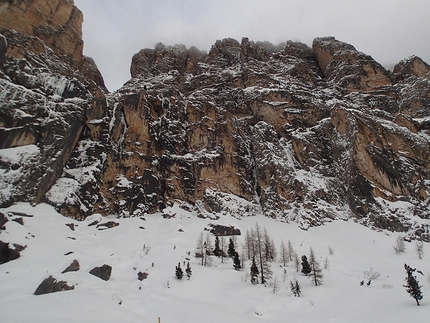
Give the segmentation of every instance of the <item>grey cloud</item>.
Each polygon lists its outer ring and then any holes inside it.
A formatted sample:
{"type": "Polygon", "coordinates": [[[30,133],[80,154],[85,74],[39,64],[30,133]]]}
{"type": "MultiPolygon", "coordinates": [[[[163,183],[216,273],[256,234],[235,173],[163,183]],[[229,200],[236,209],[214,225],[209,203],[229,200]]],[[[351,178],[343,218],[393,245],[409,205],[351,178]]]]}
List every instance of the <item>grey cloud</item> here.
{"type": "Polygon", "coordinates": [[[430,20],[427,16],[430,11],[430,1],[426,0],[277,0],[184,0],[180,1],[172,0],[75,0],[75,4],[84,12],[84,53],[94,58],[101,71],[110,90],[115,90],[130,78],[129,69],[132,55],[143,48],[153,48],[156,43],[161,42],[167,45],[182,43],[189,47],[193,45],[202,50],[209,50],[211,45],[218,39],[229,37],[240,39],[245,36],[255,41],[269,41],[276,44],[288,40],[299,40],[310,45],[314,37],[330,35],[353,45],[359,50],[372,56],[382,64],[391,64],[411,55],[416,55],[430,63],[430,42],[427,34],[430,29],[430,20]]]}

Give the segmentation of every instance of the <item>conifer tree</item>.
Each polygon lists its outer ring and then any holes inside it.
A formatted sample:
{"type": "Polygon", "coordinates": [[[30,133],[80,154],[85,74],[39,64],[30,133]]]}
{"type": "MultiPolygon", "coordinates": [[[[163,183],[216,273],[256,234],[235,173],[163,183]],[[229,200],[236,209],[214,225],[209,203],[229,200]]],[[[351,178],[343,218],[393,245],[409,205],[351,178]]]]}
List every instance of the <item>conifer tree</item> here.
{"type": "Polygon", "coordinates": [[[294,283],[291,279],[290,282],[290,289],[291,291],[295,297],[300,297],[301,293],[300,285],[296,278],[294,283]]]}
{"type": "Polygon", "coordinates": [[[216,257],[217,257],[221,256],[220,241],[218,235],[215,238],[215,247],[213,253],[216,257]]]}
{"type": "Polygon", "coordinates": [[[306,256],[304,255],[302,255],[301,260],[302,260],[301,265],[302,267],[301,271],[304,275],[308,276],[311,271],[311,269],[306,256]]]}
{"type": "Polygon", "coordinates": [[[188,261],[185,271],[187,275],[187,276],[189,280],[192,274],[192,270],[188,261]]]}
{"type": "Polygon", "coordinates": [[[229,240],[228,251],[228,253],[227,251],[229,257],[232,258],[233,258],[236,252],[233,239],[231,237],[229,240]]]}
{"type": "Polygon", "coordinates": [[[256,284],[258,283],[258,279],[259,271],[255,261],[255,255],[252,259],[251,267],[250,268],[251,282],[252,284],[256,284]]]}
{"type": "Polygon", "coordinates": [[[235,269],[236,270],[240,270],[242,268],[241,263],[238,252],[236,251],[235,251],[233,259],[233,266],[235,269]]]}
{"type": "Polygon", "coordinates": [[[407,275],[406,279],[405,277],[406,285],[403,286],[407,289],[406,290],[410,295],[410,296],[414,298],[418,306],[420,305],[419,302],[423,297],[421,290],[421,287],[415,276],[413,276],[413,274],[416,270],[416,268],[412,269],[411,267],[406,264],[404,264],[404,265],[407,275]]]}
{"type": "Polygon", "coordinates": [[[183,271],[181,267],[180,268],[180,263],[177,264],[179,265],[175,267],[175,273],[178,280],[179,278],[179,280],[183,278],[183,271]]]}

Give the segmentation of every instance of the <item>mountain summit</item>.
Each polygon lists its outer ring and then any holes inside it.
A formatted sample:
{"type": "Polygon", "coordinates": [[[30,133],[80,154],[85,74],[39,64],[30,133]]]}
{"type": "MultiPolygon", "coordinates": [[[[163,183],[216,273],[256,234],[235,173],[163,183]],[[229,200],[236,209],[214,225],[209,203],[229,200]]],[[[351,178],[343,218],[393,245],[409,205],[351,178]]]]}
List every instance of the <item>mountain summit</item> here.
{"type": "Polygon", "coordinates": [[[217,40],[208,53],[181,45],[167,46],[160,43],[153,49],[144,49],[134,55],[131,64],[131,78],[119,91],[108,93],[94,61],[82,55],[81,25],[83,16],[70,0],[49,1],[10,1],[0,6],[0,97],[0,205],[5,206],[18,201],[45,202],[52,204],[64,215],[82,219],[94,213],[134,216],[159,211],[175,203],[184,208],[197,210],[200,216],[217,218],[227,213],[240,218],[260,213],[284,221],[296,221],[303,229],[337,219],[352,219],[371,227],[403,232],[429,242],[430,148],[430,67],[418,57],[407,58],[388,71],[369,56],[332,37],[316,38],[311,46],[290,41],[278,46],[265,42],[254,42],[246,38],[217,40]],[[18,11],[29,16],[25,19],[11,19],[18,11]]]}

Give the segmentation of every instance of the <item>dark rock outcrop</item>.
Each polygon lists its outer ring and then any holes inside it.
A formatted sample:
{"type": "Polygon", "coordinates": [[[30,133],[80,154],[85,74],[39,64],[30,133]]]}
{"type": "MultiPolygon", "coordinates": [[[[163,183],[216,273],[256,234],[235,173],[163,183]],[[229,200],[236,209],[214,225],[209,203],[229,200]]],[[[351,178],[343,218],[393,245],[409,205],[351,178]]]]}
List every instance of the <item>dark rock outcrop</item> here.
{"type": "Polygon", "coordinates": [[[70,290],[74,290],[74,285],[70,286],[66,281],[59,281],[52,276],[47,277],[49,278],[44,279],[42,283],[39,285],[34,293],[34,295],[42,295],[44,294],[57,292],[70,290]]]}
{"type": "Polygon", "coordinates": [[[4,225],[8,222],[8,218],[7,217],[4,213],[0,212],[0,230],[4,230],[5,229],[4,225]]]}
{"type": "Polygon", "coordinates": [[[64,273],[75,271],[79,271],[80,267],[80,265],[78,261],[79,260],[74,259],[72,263],[65,269],[62,271],[62,275],[64,273]]]}
{"type": "Polygon", "coordinates": [[[207,228],[204,229],[212,233],[217,236],[226,236],[241,235],[241,230],[231,225],[229,226],[217,224],[209,224],[207,228]]]}
{"type": "Polygon", "coordinates": [[[4,242],[0,240],[0,264],[2,264],[19,258],[20,256],[20,252],[26,248],[17,244],[13,244],[14,248],[11,248],[9,244],[4,242]]]}
{"type": "Polygon", "coordinates": [[[90,269],[90,274],[94,275],[94,276],[98,277],[103,280],[107,281],[110,279],[112,268],[111,266],[104,264],[104,265],[100,267],[96,267],[91,270],[90,269]]]}

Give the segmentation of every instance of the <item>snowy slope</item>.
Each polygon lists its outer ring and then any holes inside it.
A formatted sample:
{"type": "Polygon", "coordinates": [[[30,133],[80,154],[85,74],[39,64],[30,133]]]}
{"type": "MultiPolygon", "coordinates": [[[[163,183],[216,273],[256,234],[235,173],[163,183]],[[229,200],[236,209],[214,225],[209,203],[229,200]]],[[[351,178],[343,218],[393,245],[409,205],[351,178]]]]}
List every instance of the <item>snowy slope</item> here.
{"type": "Polygon", "coordinates": [[[272,269],[280,285],[279,291],[274,294],[270,286],[252,285],[248,278],[249,263],[243,271],[235,271],[230,260],[222,264],[220,259],[215,259],[211,267],[203,267],[193,255],[197,238],[211,220],[197,218],[195,214],[174,207],[163,212],[176,215],[168,220],[158,214],[146,215],[144,221],[140,218],[116,219],[102,218],[103,222],[114,220],[121,225],[103,231],[87,225],[100,216],[94,215],[81,223],[61,216],[50,205],[40,204],[35,207],[22,203],[0,211],[4,213],[23,212],[34,217],[24,217],[24,226],[11,220],[20,216],[9,213],[9,219],[0,235],[0,240],[27,246],[19,259],[0,265],[0,322],[156,322],[159,316],[162,322],[313,322],[424,322],[430,316],[430,283],[428,279],[430,272],[430,246],[424,244],[424,259],[419,259],[415,251],[415,242],[406,243],[406,253],[396,255],[393,248],[397,234],[373,231],[351,221],[338,221],[304,231],[292,223],[286,224],[262,216],[248,217],[241,220],[226,216],[216,222],[220,224],[235,224],[243,233],[238,238],[239,244],[243,242],[244,233],[258,222],[261,227],[265,227],[279,249],[280,243],[290,240],[298,255],[308,255],[311,245],[322,265],[327,257],[329,267],[323,270],[323,285],[314,287],[310,279],[295,271],[292,264],[288,264],[286,282],[280,263],[272,263],[272,269]],[[403,287],[405,274],[403,266],[405,262],[423,272],[425,276],[417,275],[425,297],[418,308],[403,287]],[[40,283],[50,275],[75,286],[74,290],[37,296],[32,295],[40,283]],[[190,262],[193,272],[191,279],[177,280],[174,275],[176,263],[186,261],[187,251],[191,252],[190,262]],[[90,269],[105,264],[112,266],[112,276],[108,282],[89,274],[90,269]],[[365,272],[372,268],[382,275],[369,286],[359,286],[365,272]],[[300,282],[303,294],[300,298],[293,297],[289,289],[289,280],[295,278],[300,282]],[[61,273],[75,258],[80,262],[80,271],[61,273]],[[148,278],[142,281],[137,280],[138,271],[148,272],[148,278]],[[65,225],[75,223],[75,232],[65,225]],[[329,246],[334,250],[333,254],[329,254],[329,246]]]}

